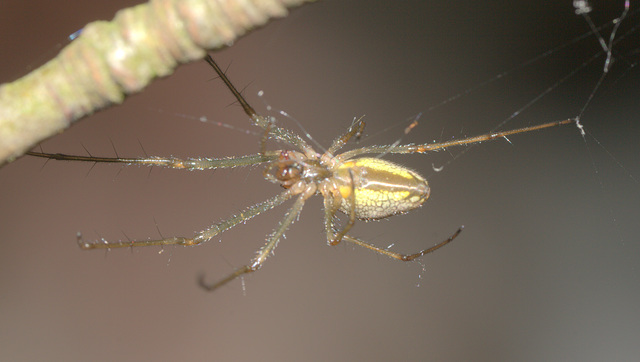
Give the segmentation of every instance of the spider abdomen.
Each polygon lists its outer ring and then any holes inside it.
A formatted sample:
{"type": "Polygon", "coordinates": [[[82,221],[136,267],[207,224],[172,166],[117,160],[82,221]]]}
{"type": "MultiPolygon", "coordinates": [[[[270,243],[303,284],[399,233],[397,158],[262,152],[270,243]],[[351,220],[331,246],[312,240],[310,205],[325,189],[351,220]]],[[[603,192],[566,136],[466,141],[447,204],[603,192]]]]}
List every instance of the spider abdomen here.
{"type": "Polygon", "coordinates": [[[416,172],[410,169],[392,162],[377,158],[359,158],[347,161],[340,165],[334,173],[334,177],[338,182],[338,190],[343,199],[339,210],[349,215],[352,207],[355,208],[355,216],[360,219],[377,219],[407,212],[422,205],[429,196],[430,189],[426,180],[416,172]],[[353,198],[354,205],[350,206],[353,198]],[[354,198],[350,195],[354,191],[354,198]]]}

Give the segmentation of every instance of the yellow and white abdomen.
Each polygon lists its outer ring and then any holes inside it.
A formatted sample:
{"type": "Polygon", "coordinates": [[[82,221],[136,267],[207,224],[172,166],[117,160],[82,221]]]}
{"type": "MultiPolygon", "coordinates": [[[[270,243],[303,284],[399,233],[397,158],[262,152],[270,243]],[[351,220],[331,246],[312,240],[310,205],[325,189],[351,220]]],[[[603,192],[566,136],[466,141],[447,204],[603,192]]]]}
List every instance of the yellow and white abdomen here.
{"type": "Polygon", "coordinates": [[[343,162],[334,172],[334,176],[338,183],[339,192],[343,199],[339,210],[349,215],[351,207],[350,197],[352,192],[355,192],[355,216],[360,219],[378,219],[409,211],[422,205],[429,196],[430,189],[426,180],[416,172],[401,165],[385,160],[377,158],[359,158],[343,162]]]}

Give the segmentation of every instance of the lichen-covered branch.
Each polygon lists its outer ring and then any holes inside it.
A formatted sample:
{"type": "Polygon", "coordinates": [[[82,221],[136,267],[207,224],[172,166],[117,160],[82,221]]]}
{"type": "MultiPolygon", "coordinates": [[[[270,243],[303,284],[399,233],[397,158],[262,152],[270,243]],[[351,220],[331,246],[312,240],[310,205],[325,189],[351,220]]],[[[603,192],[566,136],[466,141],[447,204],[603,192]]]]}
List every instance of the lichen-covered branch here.
{"type": "Polygon", "coordinates": [[[178,64],[201,59],[207,50],[228,46],[238,37],[254,27],[265,24],[270,18],[286,16],[287,8],[311,0],[152,0],[147,3],[119,11],[111,22],[98,21],[88,24],[82,31],[79,37],[62,50],[54,59],[15,82],[0,85],[0,165],[13,160],[41,141],[66,129],[72,122],[99,109],[122,102],[126,95],[140,91],[155,78],[170,75],[178,64]]]}

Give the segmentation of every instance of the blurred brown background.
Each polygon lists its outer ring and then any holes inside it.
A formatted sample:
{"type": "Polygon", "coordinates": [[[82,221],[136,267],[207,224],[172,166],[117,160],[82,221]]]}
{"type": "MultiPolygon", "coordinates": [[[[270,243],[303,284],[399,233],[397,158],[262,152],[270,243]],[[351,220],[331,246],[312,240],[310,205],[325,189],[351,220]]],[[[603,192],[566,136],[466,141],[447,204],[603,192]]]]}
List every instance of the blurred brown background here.
{"type": "MultiPolygon", "coordinates": [[[[638,207],[640,194],[638,161],[638,71],[620,60],[582,118],[585,127],[594,137],[585,142],[572,126],[511,137],[512,145],[502,141],[479,145],[458,158],[461,148],[432,155],[387,156],[427,175],[433,195],[424,208],[410,214],[372,223],[358,223],[352,234],[401,252],[413,252],[442,240],[464,223],[465,232],[452,244],[418,263],[403,264],[348,245],[325,246],[320,197],[310,202],[262,270],[245,278],[246,293],[239,280],[210,295],[196,286],[196,275],[203,271],[210,281],[249,261],[287,209],[283,206],[198,248],[178,247],[82,252],[74,241],[79,230],[89,239],[157,238],[156,222],[163,235],[187,235],[280,191],[261,179],[261,168],[211,172],[194,172],[58,162],[24,157],[0,170],[0,361],[262,360],[267,361],[510,360],[632,360],[639,357],[640,291],[638,207]]],[[[234,82],[261,113],[267,109],[255,93],[264,89],[267,103],[294,116],[325,147],[357,117],[366,114],[367,132],[362,144],[443,140],[488,132],[599,49],[593,36],[503,80],[430,112],[430,107],[589,31],[568,0],[551,2],[471,1],[405,1],[396,3],[361,1],[323,1],[302,8],[237,42],[231,49],[214,54],[234,82]],[[423,111],[419,126],[404,137],[405,120],[423,111]]],[[[101,112],[43,144],[44,151],[83,154],[114,156],[111,140],[121,156],[143,156],[139,142],[150,155],[223,156],[258,152],[258,137],[179,117],[180,113],[249,128],[246,117],[203,61],[184,67],[119,107],[101,112]]],[[[0,3],[1,82],[14,80],[56,53],[56,44],[91,20],[112,18],[115,11],[136,1],[10,1],[0,3]]],[[[502,128],[508,129],[576,116],[601,73],[602,57],[502,128]]],[[[594,2],[593,18],[600,24],[620,14],[622,1],[594,2]]],[[[637,63],[637,31],[619,44],[618,55],[637,63]]],[[[280,118],[281,124],[297,130],[296,123],[280,118]]],[[[623,28],[639,23],[636,15],[623,28]]]]}

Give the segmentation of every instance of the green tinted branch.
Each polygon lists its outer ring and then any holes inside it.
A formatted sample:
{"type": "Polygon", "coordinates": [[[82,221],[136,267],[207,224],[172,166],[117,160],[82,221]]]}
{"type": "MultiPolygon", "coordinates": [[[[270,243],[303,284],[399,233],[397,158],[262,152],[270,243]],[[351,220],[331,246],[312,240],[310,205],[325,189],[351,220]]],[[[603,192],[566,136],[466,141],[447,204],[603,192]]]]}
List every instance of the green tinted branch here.
{"type": "Polygon", "coordinates": [[[79,37],[62,50],[55,58],[17,81],[0,85],[0,165],[13,160],[41,141],[64,130],[75,121],[99,109],[121,103],[127,95],[140,91],[155,78],[170,75],[178,64],[202,59],[207,49],[215,49],[230,45],[236,38],[254,27],[265,24],[270,18],[286,16],[288,8],[310,0],[152,0],[148,3],[118,11],[113,21],[98,21],[88,24],[82,31],[79,37]]]}

